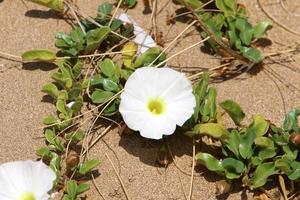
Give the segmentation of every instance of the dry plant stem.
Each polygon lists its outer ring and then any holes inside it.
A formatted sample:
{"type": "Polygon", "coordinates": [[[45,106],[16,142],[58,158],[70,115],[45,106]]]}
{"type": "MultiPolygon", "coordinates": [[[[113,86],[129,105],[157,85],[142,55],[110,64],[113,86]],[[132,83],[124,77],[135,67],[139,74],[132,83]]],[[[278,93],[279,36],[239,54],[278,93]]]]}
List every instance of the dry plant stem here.
{"type": "Polygon", "coordinates": [[[282,176],[283,175],[278,175],[279,183],[283,194],[284,200],[288,200],[288,198],[285,184],[284,180],[282,176]]]}
{"type": "MultiPolygon", "coordinates": [[[[89,141],[88,143],[87,139],[91,132],[96,122],[102,114],[104,111],[110,104],[111,103],[116,99],[114,98],[110,100],[102,109],[97,116],[92,122],[86,135],[85,136],[85,141],[87,141],[86,144],[87,147],[86,148],[87,151],[86,154],[88,157],[89,149],[89,141]]],[[[83,161],[85,159],[85,156],[82,156],[83,150],[82,148],[81,153],[81,158],[84,157],[83,159],[80,160],[83,161]]]]}
{"type": "Polygon", "coordinates": [[[22,57],[20,56],[15,55],[7,53],[0,51],[0,56],[4,56],[10,58],[16,59],[16,61],[21,62],[22,62],[22,57]]]}
{"type": "Polygon", "coordinates": [[[123,1],[124,0],[120,0],[118,3],[118,4],[112,16],[112,18],[111,18],[108,26],[110,27],[113,21],[113,20],[115,17],[117,13],[117,12],[121,5],[123,1]]]}
{"type": "Polygon", "coordinates": [[[109,132],[111,127],[112,127],[110,124],[109,126],[105,128],[105,129],[101,134],[97,136],[97,138],[93,141],[92,142],[83,152],[81,156],[85,156],[85,155],[97,142],[109,132]]]}
{"type": "Polygon", "coordinates": [[[105,155],[109,161],[111,165],[112,166],[114,171],[117,176],[123,190],[127,200],[131,200],[130,199],[124,184],[121,178],[114,165],[112,161],[106,152],[105,155]]]}
{"type": "Polygon", "coordinates": [[[76,20],[81,29],[84,34],[85,36],[86,34],[86,32],[84,27],[81,23],[77,15],[72,7],[66,2],[65,3],[70,10],[72,14],[76,20]]]}
{"type": "Polygon", "coordinates": [[[184,194],[185,200],[188,200],[188,198],[185,191],[182,181],[180,174],[178,174],[179,179],[183,193],[184,194]]]}
{"type": "Polygon", "coordinates": [[[212,40],[222,48],[226,50],[230,55],[243,62],[245,63],[243,64],[249,64],[249,60],[245,58],[233,50],[228,46],[225,44],[219,39],[215,36],[215,34],[208,29],[202,20],[197,14],[194,9],[191,8],[185,1],[181,0],[180,1],[187,9],[191,11],[194,16],[198,21],[202,29],[209,35],[212,40]]]}
{"type": "Polygon", "coordinates": [[[166,142],[167,149],[172,159],[174,166],[183,174],[189,176],[190,176],[192,175],[188,172],[187,172],[180,168],[176,161],[176,160],[168,143],[166,142]]]}
{"type": "Polygon", "coordinates": [[[93,174],[91,175],[92,177],[92,182],[96,190],[101,197],[101,198],[105,200],[105,198],[103,194],[101,192],[99,187],[98,187],[93,174]]]}
{"type": "Polygon", "coordinates": [[[153,60],[149,66],[151,66],[159,59],[161,55],[167,51],[173,43],[175,43],[187,30],[197,22],[196,20],[194,21],[185,28],[173,41],[169,43],[167,47],[163,49],[161,53],[153,60]]]}
{"type": "MultiPolygon", "coordinates": [[[[230,63],[226,63],[209,69],[206,71],[212,71],[223,68],[224,67],[230,65],[230,63]]],[[[195,74],[194,74],[188,77],[189,80],[193,80],[193,79],[197,78],[205,72],[203,71],[200,72],[195,74]]]]}
{"type": "Polygon", "coordinates": [[[195,160],[195,140],[193,137],[193,157],[192,164],[191,177],[190,186],[189,195],[188,199],[191,200],[192,198],[193,184],[194,180],[194,176],[195,160]]]}
{"type": "Polygon", "coordinates": [[[184,49],[176,53],[165,60],[154,67],[159,67],[165,64],[170,60],[186,51],[197,46],[202,43],[203,43],[209,39],[210,38],[209,36],[204,39],[184,49]]]}
{"type": "Polygon", "coordinates": [[[268,12],[267,11],[262,5],[261,0],[257,0],[257,2],[259,6],[265,14],[268,17],[276,24],[280,27],[286,31],[299,37],[300,37],[300,33],[295,31],[291,29],[285,25],[281,23],[274,17],[268,12]]]}
{"type": "Polygon", "coordinates": [[[154,0],[152,8],[151,19],[153,32],[155,41],[157,41],[157,29],[156,20],[157,4],[157,0],[154,0]]]}

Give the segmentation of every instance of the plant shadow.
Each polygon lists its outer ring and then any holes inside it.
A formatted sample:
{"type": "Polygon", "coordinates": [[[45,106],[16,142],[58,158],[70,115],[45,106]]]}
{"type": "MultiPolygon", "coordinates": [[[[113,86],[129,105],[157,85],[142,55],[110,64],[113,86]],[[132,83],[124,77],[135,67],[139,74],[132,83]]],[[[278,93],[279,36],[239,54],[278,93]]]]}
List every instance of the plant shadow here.
{"type": "Polygon", "coordinates": [[[31,10],[26,11],[25,16],[28,17],[34,18],[47,19],[51,18],[54,19],[63,19],[63,17],[59,12],[52,10],[46,10],[48,11],[42,10],[33,9],[31,10]]]}
{"type": "Polygon", "coordinates": [[[44,71],[50,71],[57,68],[57,66],[56,65],[52,63],[38,62],[30,62],[26,63],[23,63],[22,65],[22,69],[27,70],[33,71],[34,70],[39,70],[37,69],[44,71]]]}
{"type": "MultiPolygon", "coordinates": [[[[148,165],[156,167],[158,166],[157,161],[158,156],[159,152],[162,148],[166,148],[166,144],[168,144],[170,150],[173,156],[180,157],[186,155],[192,156],[192,149],[191,147],[192,143],[191,139],[183,135],[183,132],[177,131],[172,135],[167,137],[162,140],[150,140],[142,137],[136,133],[128,135],[122,135],[120,140],[119,145],[123,148],[130,154],[134,156],[139,158],[141,162],[148,165]]],[[[170,154],[167,151],[166,149],[166,154],[170,154]]]]}

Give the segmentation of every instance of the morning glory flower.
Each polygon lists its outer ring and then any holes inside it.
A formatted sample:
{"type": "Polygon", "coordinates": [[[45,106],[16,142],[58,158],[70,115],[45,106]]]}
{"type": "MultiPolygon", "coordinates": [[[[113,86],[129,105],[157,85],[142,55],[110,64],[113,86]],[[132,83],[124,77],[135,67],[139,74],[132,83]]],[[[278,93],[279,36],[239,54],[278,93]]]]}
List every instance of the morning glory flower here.
{"type": "Polygon", "coordinates": [[[166,67],[162,68],[146,67],[138,69],[130,76],[125,85],[123,93],[121,95],[121,101],[119,110],[125,122],[130,129],[137,131],[144,137],[152,139],[161,139],[165,135],[170,135],[176,130],[176,125],[181,126],[190,118],[194,111],[196,101],[192,91],[192,87],[191,83],[184,74],[166,67]]]}
{"type": "Polygon", "coordinates": [[[122,13],[116,18],[126,23],[129,23],[133,25],[134,29],[134,34],[135,36],[134,41],[139,47],[138,54],[141,54],[147,51],[149,48],[157,46],[156,45],[156,44],[152,37],[143,29],[128,15],[126,13],[122,13]]]}
{"type": "Polygon", "coordinates": [[[34,161],[29,160],[25,161],[18,161],[6,163],[0,165],[0,199],[3,200],[48,200],[49,196],[48,192],[52,189],[54,180],[56,179],[55,173],[46,165],[40,161],[34,161]]]}

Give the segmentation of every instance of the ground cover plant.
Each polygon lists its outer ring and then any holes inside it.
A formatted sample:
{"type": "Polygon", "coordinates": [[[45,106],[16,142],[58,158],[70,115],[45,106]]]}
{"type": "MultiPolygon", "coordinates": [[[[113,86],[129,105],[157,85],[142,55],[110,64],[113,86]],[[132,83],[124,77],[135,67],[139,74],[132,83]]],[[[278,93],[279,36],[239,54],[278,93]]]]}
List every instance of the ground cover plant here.
{"type": "MultiPolygon", "coordinates": [[[[264,57],[254,43],[272,27],[272,22],[266,21],[250,24],[246,8],[234,0],[222,0],[209,1],[189,0],[179,1],[196,20],[193,24],[200,24],[202,40],[170,57],[166,52],[170,45],[165,48],[160,47],[154,39],[157,35],[149,33],[142,28],[128,15],[124,13],[118,14],[119,9],[134,9],[138,1],[131,0],[100,4],[97,9],[97,15],[93,17],[88,16],[75,6],[74,2],[59,0],[46,1],[40,0],[30,0],[57,11],[59,15],[73,17],[73,29],[69,32],[56,32],[55,45],[60,51],[56,52],[43,49],[28,50],[21,55],[22,62],[45,62],[56,66],[56,70],[50,74],[52,81],[43,86],[42,90],[51,100],[56,109],[56,113],[47,115],[43,118],[45,145],[35,150],[38,157],[51,168],[51,172],[42,162],[31,163],[27,160],[23,163],[11,163],[0,165],[0,174],[4,181],[0,181],[0,188],[9,183],[4,172],[8,168],[19,167],[19,171],[27,172],[28,168],[33,177],[40,176],[33,173],[35,167],[46,168],[49,181],[46,188],[32,187],[17,194],[22,200],[47,199],[51,188],[63,199],[68,200],[86,198],[85,194],[90,188],[90,180],[94,181],[97,175],[96,167],[101,164],[101,160],[90,157],[89,152],[104,135],[115,127],[119,127],[122,132],[134,132],[146,138],[167,140],[177,129],[193,141],[193,158],[190,190],[187,199],[192,199],[194,169],[197,163],[203,166],[224,179],[221,194],[230,192],[231,185],[239,181],[243,188],[253,191],[260,191],[277,177],[284,200],[298,195],[295,186],[300,177],[300,162],[298,152],[300,128],[298,124],[299,109],[295,108],[286,113],[282,126],[278,127],[261,115],[254,115],[250,124],[244,123],[245,113],[239,104],[231,100],[222,100],[218,105],[216,88],[209,85],[211,76],[225,65],[218,66],[205,72],[200,70],[188,76],[167,66],[167,62],[178,55],[200,44],[206,43],[216,53],[222,56],[222,60],[239,60],[247,64],[250,68],[263,61],[264,57]],[[232,119],[234,126],[226,127],[221,117],[226,113],[232,119]],[[100,127],[104,131],[99,135],[94,134],[100,127]],[[290,184],[290,191],[286,191],[286,183],[290,184]],[[194,152],[198,146],[200,151],[194,152]],[[41,190],[39,194],[36,190],[41,190]]],[[[127,199],[130,199],[118,173],[112,164],[127,199]]],[[[170,43],[175,43],[187,28],[170,43]]],[[[0,189],[0,197],[7,194],[0,189]]],[[[147,7],[152,2],[143,1],[147,7]]],[[[167,165],[169,160],[160,162],[167,165]]],[[[42,181],[36,177],[36,182],[42,181]]],[[[97,187],[100,196],[104,198],[97,187]]]]}

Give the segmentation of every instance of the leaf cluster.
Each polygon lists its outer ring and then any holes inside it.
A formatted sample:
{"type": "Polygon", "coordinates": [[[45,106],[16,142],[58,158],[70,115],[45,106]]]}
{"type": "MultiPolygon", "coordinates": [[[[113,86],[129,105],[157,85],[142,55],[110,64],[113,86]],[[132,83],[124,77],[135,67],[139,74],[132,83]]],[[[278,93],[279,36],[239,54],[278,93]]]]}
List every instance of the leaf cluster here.
{"type": "MultiPolygon", "coordinates": [[[[272,23],[268,21],[261,21],[254,25],[249,22],[246,9],[244,5],[237,3],[237,0],[215,0],[213,6],[209,5],[205,6],[203,2],[199,0],[184,0],[184,2],[197,12],[197,14],[202,21],[210,32],[214,34],[216,38],[226,44],[231,48],[239,52],[243,56],[252,62],[257,63],[262,60],[262,56],[260,51],[253,44],[254,41],[264,36],[267,30],[272,27],[272,23]]],[[[221,53],[223,49],[213,40],[211,38],[208,42],[211,47],[216,53],[221,53]]],[[[210,34],[202,30],[201,35],[204,37],[206,37],[210,34]]]]}
{"type": "MultiPolygon", "coordinates": [[[[123,39],[133,36],[133,25],[125,23],[117,19],[111,20],[111,15],[113,8],[113,4],[105,3],[99,6],[97,16],[92,19],[82,19],[82,23],[84,30],[77,24],[70,33],[57,33],[56,38],[56,46],[61,50],[56,54],[51,51],[42,49],[32,50],[26,52],[22,54],[23,61],[30,62],[39,61],[50,62],[57,66],[57,70],[51,73],[52,81],[43,86],[42,91],[48,95],[55,106],[56,110],[56,114],[48,115],[42,120],[45,125],[44,134],[46,146],[36,150],[36,154],[42,158],[53,169],[57,175],[56,184],[57,188],[66,188],[64,199],[69,200],[78,199],[78,195],[90,188],[84,183],[82,183],[99,164],[99,160],[86,160],[80,158],[80,152],[84,151],[82,144],[87,132],[79,125],[81,118],[84,106],[90,107],[94,107],[96,114],[100,114],[106,117],[119,116],[118,112],[120,101],[119,94],[128,78],[135,69],[153,64],[153,66],[165,60],[166,57],[158,47],[149,48],[144,54],[139,53],[139,47],[134,43],[123,39]],[[100,57],[95,55],[83,56],[84,55],[95,53],[108,53],[100,57]],[[93,68],[93,73],[88,69],[93,68]],[[95,26],[95,22],[99,24],[95,26]]],[[[135,1],[128,1],[129,4],[135,1]]]]}
{"type": "Polygon", "coordinates": [[[208,75],[204,73],[203,77],[195,87],[194,91],[197,101],[197,106],[194,114],[187,124],[192,129],[186,133],[188,136],[201,138],[205,135],[219,142],[218,151],[220,155],[215,155],[205,152],[198,152],[196,156],[197,161],[211,171],[215,172],[229,180],[233,180],[238,179],[242,180],[244,186],[253,189],[264,186],[272,175],[279,174],[285,174],[290,181],[299,180],[300,176],[300,157],[299,155],[300,131],[298,123],[298,117],[300,114],[300,110],[294,109],[287,113],[282,127],[277,127],[260,115],[253,115],[252,122],[248,125],[243,125],[245,114],[240,106],[235,102],[231,100],[226,100],[217,105],[216,102],[216,93],[213,87],[208,88],[208,75]],[[221,109],[229,115],[236,127],[232,128],[225,128],[222,122],[221,115],[221,109]]]}

